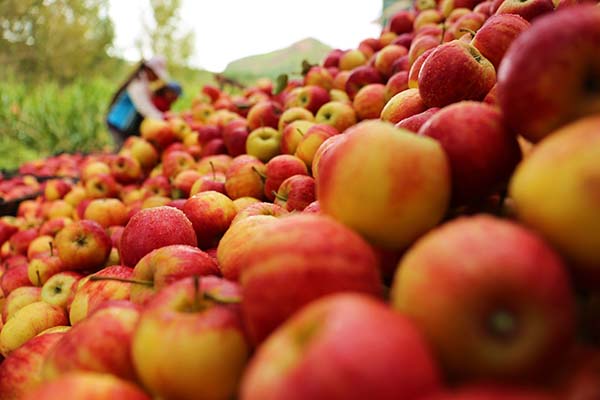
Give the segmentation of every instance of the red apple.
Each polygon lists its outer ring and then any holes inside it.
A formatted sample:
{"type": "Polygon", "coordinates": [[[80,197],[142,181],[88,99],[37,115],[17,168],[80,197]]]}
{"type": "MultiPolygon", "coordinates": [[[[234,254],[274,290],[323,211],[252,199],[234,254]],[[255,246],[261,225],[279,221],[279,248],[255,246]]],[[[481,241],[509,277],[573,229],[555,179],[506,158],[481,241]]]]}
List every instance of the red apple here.
{"type": "Polygon", "coordinates": [[[143,171],[141,165],[135,157],[127,155],[120,154],[111,159],[109,163],[112,175],[118,183],[124,184],[136,182],[143,178],[143,171]]]}
{"type": "Polygon", "coordinates": [[[496,15],[501,14],[515,14],[519,15],[530,22],[544,14],[554,12],[554,4],[552,0],[503,0],[499,5],[495,12],[496,15]]]}
{"type": "Polygon", "coordinates": [[[356,124],[357,120],[356,113],[351,105],[338,101],[331,101],[331,102],[324,104],[318,111],[315,117],[315,123],[321,123],[333,126],[338,132],[342,133],[348,128],[356,124]]]}
{"type": "Polygon", "coordinates": [[[231,224],[232,225],[240,221],[241,220],[249,217],[261,215],[279,217],[288,214],[288,211],[283,207],[277,204],[272,203],[268,202],[255,202],[257,203],[250,204],[239,211],[237,213],[231,224]]]}
{"type": "Polygon", "coordinates": [[[247,118],[249,131],[252,131],[260,127],[266,127],[277,128],[280,115],[282,114],[283,110],[282,105],[273,101],[267,100],[259,102],[250,108],[247,118]]]}
{"type": "Polygon", "coordinates": [[[475,47],[479,50],[482,55],[490,61],[496,70],[497,70],[506,52],[512,43],[519,35],[530,27],[529,22],[518,15],[514,14],[498,14],[490,17],[476,33],[471,43],[475,47]]]}
{"type": "Polygon", "coordinates": [[[262,199],[264,195],[264,183],[263,179],[265,168],[265,164],[254,156],[248,155],[241,155],[235,157],[227,169],[225,185],[226,193],[230,198],[234,200],[241,197],[254,197],[258,199],[262,199]]]}
{"type": "Polygon", "coordinates": [[[301,211],[314,201],[315,201],[315,181],[313,177],[305,175],[294,175],[284,180],[279,187],[275,197],[274,203],[284,208],[289,211],[301,211]]]}
{"type": "Polygon", "coordinates": [[[408,79],[409,73],[406,69],[393,74],[387,82],[385,86],[384,97],[386,101],[387,101],[396,94],[405,90],[408,89],[408,79]]]}
{"type": "Polygon", "coordinates": [[[345,90],[351,100],[352,100],[361,88],[369,84],[378,83],[383,83],[383,78],[379,71],[375,68],[370,66],[365,65],[356,68],[352,70],[345,84],[345,90]]]}
{"type": "Polygon", "coordinates": [[[414,89],[410,88],[398,93],[388,100],[381,111],[381,119],[394,124],[406,118],[420,113],[424,111],[428,108],[425,104],[421,96],[419,89],[414,89]]]}
{"type": "Polygon", "coordinates": [[[286,154],[282,154],[275,157],[268,161],[266,165],[265,172],[264,193],[266,198],[272,202],[275,198],[275,194],[284,180],[294,175],[307,175],[308,171],[304,162],[299,158],[295,156],[286,154]]]}
{"type": "Polygon", "coordinates": [[[110,238],[102,226],[93,220],[85,220],[76,221],[66,226],[56,234],[55,243],[58,256],[62,261],[66,270],[74,270],[95,271],[102,267],[107,259],[112,245],[110,238]]]}
{"type": "Polygon", "coordinates": [[[396,127],[401,128],[417,133],[422,126],[436,113],[441,109],[437,107],[432,107],[422,112],[405,118],[399,121],[395,125],[396,127]]]}
{"type": "Polygon", "coordinates": [[[293,89],[298,92],[288,101],[286,101],[285,108],[288,109],[292,107],[301,107],[306,109],[312,113],[315,114],[322,105],[330,101],[330,96],[328,91],[320,86],[313,85],[309,85],[293,89]]]}
{"type": "Polygon", "coordinates": [[[243,154],[245,154],[247,137],[249,133],[246,120],[235,120],[230,122],[224,126],[222,135],[225,146],[229,155],[233,157],[243,154]]]}
{"type": "Polygon", "coordinates": [[[359,120],[372,119],[378,119],[387,101],[385,94],[386,85],[378,83],[373,83],[362,87],[356,94],[354,97],[353,104],[357,116],[359,120]]]}
{"type": "Polygon", "coordinates": [[[170,179],[174,179],[177,174],[184,170],[194,168],[195,164],[195,160],[188,152],[180,150],[173,150],[163,155],[162,159],[163,173],[164,176],[170,179]]]}
{"type": "Polygon", "coordinates": [[[288,124],[283,128],[280,146],[280,150],[281,154],[294,154],[298,145],[302,138],[310,127],[311,127],[316,123],[311,120],[297,120],[293,121],[288,124]]]}
{"type": "Polygon", "coordinates": [[[316,65],[318,66],[313,66],[309,69],[304,77],[304,86],[315,85],[321,87],[326,90],[330,90],[333,85],[333,76],[329,70],[326,66],[320,66],[316,65]]]}
{"type": "Polygon", "coordinates": [[[183,206],[183,211],[191,222],[196,234],[198,242],[198,247],[205,249],[213,247],[217,244],[220,238],[228,228],[236,214],[236,210],[232,200],[224,194],[214,191],[204,191],[196,194],[188,199],[183,206]]]}
{"type": "Polygon", "coordinates": [[[303,161],[308,168],[311,168],[316,154],[321,145],[329,138],[340,133],[333,126],[324,124],[316,124],[309,128],[304,136],[303,136],[296,149],[295,156],[303,161]]]}

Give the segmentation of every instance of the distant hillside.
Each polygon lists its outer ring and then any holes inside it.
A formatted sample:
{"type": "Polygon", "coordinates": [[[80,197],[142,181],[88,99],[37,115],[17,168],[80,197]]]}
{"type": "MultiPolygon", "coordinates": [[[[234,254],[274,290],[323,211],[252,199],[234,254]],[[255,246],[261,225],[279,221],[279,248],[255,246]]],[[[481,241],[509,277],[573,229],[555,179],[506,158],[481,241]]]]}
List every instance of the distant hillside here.
{"type": "Polygon", "coordinates": [[[310,63],[315,64],[320,62],[332,48],[313,38],[308,38],[293,44],[289,47],[264,54],[246,57],[232,62],[227,66],[223,73],[229,77],[233,77],[241,81],[247,82],[262,77],[276,78],[279,74],[284,73],[293,74],[300,73],[302,61],[306,60],[310,63]]]}

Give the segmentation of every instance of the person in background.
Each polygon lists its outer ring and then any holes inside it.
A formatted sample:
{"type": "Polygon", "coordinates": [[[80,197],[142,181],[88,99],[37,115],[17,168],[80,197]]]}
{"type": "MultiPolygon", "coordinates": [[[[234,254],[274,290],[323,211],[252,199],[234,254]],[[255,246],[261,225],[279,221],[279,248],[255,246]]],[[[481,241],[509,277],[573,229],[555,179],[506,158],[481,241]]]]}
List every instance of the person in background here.
{"type": "Polygon", "coordinates": [[[181,96],[182,92],[182,87],[176,82],[172,81],[162,86],[155,91],[152,97],[152,101],[155,107],[159,110],[164,113],[170,110],[173,103],[181,96]]]}
{"type": "Polygon", "coordinates": [[[152,98],[156,89],[165,86],[165,82],[169,82],[169,77],[166,65],[166,59],[162,56],[155,56],[147,60],[141,61],[132,73],[120,87],[112,98],[106,118],[108,128],[113,138],[115,151],[119,150],[127,137],[139,134],[139,128],[144,118],[163,119],[164,113],[153,103],[152,98]]]}

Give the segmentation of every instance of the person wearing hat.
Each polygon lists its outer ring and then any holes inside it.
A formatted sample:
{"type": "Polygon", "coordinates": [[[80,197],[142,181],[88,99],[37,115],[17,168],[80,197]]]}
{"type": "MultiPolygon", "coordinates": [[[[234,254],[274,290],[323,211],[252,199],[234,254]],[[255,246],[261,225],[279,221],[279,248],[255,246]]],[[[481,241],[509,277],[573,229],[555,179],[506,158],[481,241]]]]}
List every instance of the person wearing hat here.
{"type": "Polygon", "coordinates": [[[152,101],[155,107],[162,112],[166,112],[170,110],[173,103],[181,96],[182,92],[182,87],[176,81],[172,81],[165,84],[159,88],[155,90],[152,99],[152,101]]]}
{"type": "Polygon", "coordinates": [[[150,59],[141,61],[133,72],[120,87],[112,98],[106,118],[108,128],[113,138],[115,151],[119,150],[127,137],[139,134],[139,128],[144,118],[163,119],[164,114],[153,102],[152,98],[156,89],[164,86],[169,81],[169,77],[166,66],[166,59],[161,56],[155,56],[150,59]]]}

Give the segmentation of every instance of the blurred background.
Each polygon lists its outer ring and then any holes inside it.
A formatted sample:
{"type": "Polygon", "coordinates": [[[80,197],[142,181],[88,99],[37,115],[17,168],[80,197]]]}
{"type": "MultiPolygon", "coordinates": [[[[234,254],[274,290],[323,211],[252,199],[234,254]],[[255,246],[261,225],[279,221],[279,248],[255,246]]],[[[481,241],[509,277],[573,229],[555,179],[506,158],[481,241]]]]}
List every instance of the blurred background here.
{"type": "Polygon", "coordinates": [[[217,84],[216,74],[248,85],[259,78],[274,78],[283,73],[300,75],[302,62],[317,63],[333,48],[348,49],[357,47],[361,39],[378,36],[387,16],[397,9],[406,6],[406,1],[285,0],[223,0],[217,1],[187,0],[1,0],[0,5],[0,153],[0,169],[12,170],[24,162],[63,152],[90,152],[108,148],[111,141],[104,124],[104,116],[111,98],[136,63],[155,54],[167,56],[171,77],[183,86],[185,92],[175,105],[174,110],[184,110],[205,83],[217,84]]]}

